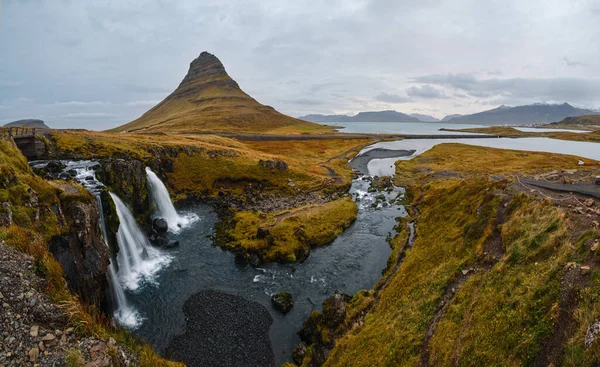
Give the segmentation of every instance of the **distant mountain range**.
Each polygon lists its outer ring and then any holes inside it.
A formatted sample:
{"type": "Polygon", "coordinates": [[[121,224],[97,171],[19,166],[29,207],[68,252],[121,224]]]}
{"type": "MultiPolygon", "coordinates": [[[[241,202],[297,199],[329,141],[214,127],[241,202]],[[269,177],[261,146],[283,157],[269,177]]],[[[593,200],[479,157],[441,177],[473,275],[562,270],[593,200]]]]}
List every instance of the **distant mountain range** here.
{"type": "Polygon", "coordinates": [[[312,114],[300,117],[299,119],[312,122],[326,123],[339,122],[421,122],[421,120],[415,117],[399,112],[391,110],[387,110],[385,111],[379,111],[361,112],[354,116],[342,115],[330,115],[312,114]]]}
{"type": "Polygon", "coordinates": [[[423,122],[438,122],[441,121],[437,118],[429,115],[417,113],[412,113],[408,115],[416,118],[423,122]]]}
{"type": "Polygon", "coordinates": [[[49,129],[50,127],[45,124],[43,120],[35,119],[21,119],[23,120],[19,120],[8,123],[3,126],[8,127],[25,127],[40,128],[49,129]]]}
{"type": "Polygon", "coordinates": [[[445,121],[452,123],[478,124],[487,125],[502,125],[533,124],[548,123],[562,120],[567,117],[574,117],[586,115],[596,115],[600,114],[599,112],[587,109],[577,108],[567,103],[561,104],[535,104],[512,107],[503,105],[493,109],[469,115],[460,116],[451,118],[445,121]]]}
{"type": "Polygon", "coordinates": [[[361,112],[354,116],[344,115],[333,115],[311,114],[298,118],[306,121],[323,123],[346,122],[436,122],[440,121],[444,122],[455,123],[489,125],[515,125],[542,124],[560,121],[567,117],[574,117],[590,115],[600,115],[599,111],[575,107],[567,103],[559,104],[549,104],[539,103],[535,104],[512,107],[503,105],[496,108],[469,115],[452,114],[446,116],[441,120],[431,116],[417,113],[407,114],[391,110],[383,111],[361,112]]]}

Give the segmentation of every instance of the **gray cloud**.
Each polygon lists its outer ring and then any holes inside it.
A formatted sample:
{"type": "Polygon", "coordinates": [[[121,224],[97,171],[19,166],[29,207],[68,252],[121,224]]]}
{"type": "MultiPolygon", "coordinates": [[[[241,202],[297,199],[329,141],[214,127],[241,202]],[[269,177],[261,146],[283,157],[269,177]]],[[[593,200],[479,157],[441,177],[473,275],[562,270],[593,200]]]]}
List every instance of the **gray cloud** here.
{"type": "Polygon", "coordinates": [[[414,86],[407,89],[407,94],[412,97],[422,98],[427,99],[443,99],[448,98],[445,93],[441,90],[430,85],[425,85],[421,86],[414,86]]]}
{"type": "Polygon", "coordinates": [[[410,98],[396,94],[393,94],[382,92],[375,97],[376,100],[383,102],[398,104],[399,103],[405,103],[410,101],[410,98]]]}
{"type": "Polygon", "coordinates": [[[439,114],[472,113],[497,102],[516,104],[555,100],[596,107],[600,98],[597,81],[589,76],[600,75],[600,66],[594,58],[600,53],[600,29],[597,25],[598,5],[592,1],[562,2],[507,0],[503,2],[482,2],[467,0],[414,1],[396,0],[334,0],[325,2],[257,0],[223,2],[219,0],[181,0],[174,2],[158,0],[102,1],[91,0],[35,1],[8,1],[3,2],[0,30],[0,106],[0,123],[31,117],[43,118],[52,126],[106,129],[131,121],[174,90],[185,74],[191,60],[204,50],[215,53],[243,89],[259,101],[294,116],[309,113],[353,113],[363,110],[398,108],[408,113],[420,110],[440,110],[439,114]],[[106,114],[94,119],[77,114],[106,114]]]}

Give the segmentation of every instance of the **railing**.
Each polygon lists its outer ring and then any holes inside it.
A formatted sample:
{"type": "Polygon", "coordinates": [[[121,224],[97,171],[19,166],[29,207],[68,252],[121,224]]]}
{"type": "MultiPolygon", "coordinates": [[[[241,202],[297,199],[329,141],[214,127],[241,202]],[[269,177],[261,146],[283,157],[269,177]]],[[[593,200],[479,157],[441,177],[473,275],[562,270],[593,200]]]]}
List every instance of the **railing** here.
{"type": "Polygon", "coordinates": [[[31,137],[36,135],[38,129],[34,127],[0,127],[0,136],[5,137],[31,137]]]}

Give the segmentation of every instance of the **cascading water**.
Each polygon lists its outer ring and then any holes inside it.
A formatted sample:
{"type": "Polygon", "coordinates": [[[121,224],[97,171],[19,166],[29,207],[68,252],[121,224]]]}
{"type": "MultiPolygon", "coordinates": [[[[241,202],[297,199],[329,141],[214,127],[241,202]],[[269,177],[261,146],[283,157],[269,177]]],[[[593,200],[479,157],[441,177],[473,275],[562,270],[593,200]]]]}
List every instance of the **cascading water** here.
{"type": "Polygon", "coordinates": [[[147,238],[142,232],[136,222],[131,212],[118,196],[112,193],[109,193],[115,205],[120,224],[117,234],[117,240],[119,247],[119,253],[117,257],[117,261],[119,266],[119,279],[125,289],[133,291],[137,290],[143,281],[152,282],[154,277],[159,270],[170,262],[170,258],[151,246],[147,238]]]}
{"type": "MultiPolygon", "coordinates": [[[[113,316],[119,324],[123,325],[131,329],[135,329],[141,324],[142,320],[138,312],[130,306],[127,300],[122,286],[118,278],[117,271],[114,260],[113,260],[111,255],[111,260],[109,264],[108,271],[110,289],[112,297],[114,310],[113,316]]],[[[99,218],[102,235],[104,240],[108,248],[107,239],[108,238],[102,203],[100,195],[96,195],[96,199],[98,204],[99,218]]]]}
{"type": "Polygon", "coordinates": [[[157,175],[148,167],[146,167],[147,180],[149,192],[151,197],[156,204],[157,208],[157,216],[166,220],[170,231],[177,233],[179,229],[187,226],[198,219],[198,216],[192,213],[185,215],[179,215],[176,210],[170,198],[167,188],[157,175]]]}

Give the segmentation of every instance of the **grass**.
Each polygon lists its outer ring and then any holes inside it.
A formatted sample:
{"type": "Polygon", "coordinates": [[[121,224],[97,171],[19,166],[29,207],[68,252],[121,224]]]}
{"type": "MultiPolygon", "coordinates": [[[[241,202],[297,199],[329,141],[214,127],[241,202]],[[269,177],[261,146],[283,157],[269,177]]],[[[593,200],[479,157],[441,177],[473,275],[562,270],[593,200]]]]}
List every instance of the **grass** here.
{"type": "MultiPolygon", "coordinates": [[[[524,132],[514,128],[505,126],[491,126],[493,127],[458,129],[459,130],[446,129],[449,131],[453,131],[477,133],[482,133],[494,135],[499,135],[513,137],[544,137],[565,140],[596,142],[600,142],[600,130],[581,133],[568,132],[562,131],[551,132],[547,131],[541,132],[524,132]]],[[[552,125],[548,125],[543,128],[558,128],[571,129],[574,127],[567,125],[556,126],[552,125]]]]}
{"type": "MultiPolygon", "coordinates": [[[[421,213],[417,216],[416,239],[413,247],[405,250],[404,261],[395,273],[390,269],[406,241],[406,230],[391,241],[394,249],[386,272],[387,282],[376,299],[376,305],[367,315],[363,326],[352,329],[337,341],[325,366],[417,366],[426,358],[428,365],[532,365],[550,338],[558,315],[562,269],[578,250],[570,231],[573,225],[563,211],[549,203],[520,194],[514,197],[506,209],[506,217],[500,229],[503,254],[498,262],[490,262],[485,252],[486,244],[494,232],[496,216],[501,205],[501,196],[513,175],[577,167],[577,157],[473,147],[457,144],[442,144],[409,161],[399,161],[396,165],[396,183],[408,187],[408,195],[421,213]],[[426,335],[443,298],[450,295],[450,300],[435,325],[434,332],[429,340],[426,335]],[[458,286],[462,271],[473,266],[480,267],[458,286]],[[459,173],[460,178],[434,174],[443,171],[459,173]],[[491,175],[505,175],[507,179],[499,180],[491,175]],[[456,294],[449,293],[450,287],[456,287],[456,294]]],[[[583,340],[588,326],[600,317],[599,299],[600,273],[594,272],[592,285],[580,290],[581,301],[575,311],[576,329],[561,360],[566,365],[593,365],[600,357],[596,348],[583,348],[583,340]]],[[[586,166],[597,166],[596,162],[587,161],[586,166]]]]}
{"type": "MultiPolygon", "coordinates": [[[[92,196],[78,184],[61,182],[59,185],[35,175],[25,159],[15,145],[9,140],[0,139],[0,189],[2,200],[9,203],[13,212],[13,224],[7,227],[0,227],[0,238],[5,244],[33,257],[36,270],[46,281],[46,292],[57,305],[69,316],[70,324],[82,335],[102,337],[107,339],[112,336],[139,356],[143,366],[167,365],[172,366],[181,365],[166,361],[157,356],[150,348],[134,341],[128,333],[114,328],[105,317],[96,307],[84,304],[77,296],[70,292],[64,279],[61,266],[48,251],[48,241],[54,236],[68,230],[65,224],[61,224],[52,208],[76,200],[93,200],[92,196]],[[70,190],[79,194],[68,194],[58,187],[71,184],[76,190],[70,190]],[[37,208],[39,208],[39,220],[37,216],[37,208]]],[[[70,353],[68,359],[74,363],[79,360],[70,353]]]]}
{"type": "Polygon", "coordinates": [[[158,160],[162,167],[172,167],[172,170],[166,172],[167,185],[173,196],[181,200],[191,197],[215,197],[220,191],[244,199],[248,184],[264,188],[266,192],[287,196],[296,194],[297,190],[304,191],[338,191],[350,185],[351,171],[345,162],[355,151],[345,154],[348,150],[365,145],[370,140],[342,139],[297,141],[241,142],[237,140],[210,135],[128,134],[103,133],[84,131],[54,131],[52,137],[56,147],[56,156],[73,155],[84,158],[128,157],[141,160],[150,165],[158,160]],[[259,166],[259,160],[283,160],[289,166],[287,171],[270,170],[259,166]],[[337,177],[332,177],[324,164],[335,171],[337,177]],[[340,156],[340,158],[324,163],[330,158],[340,156]],[[294,184],[293,189],[288,183],[290,179],[294,184]]]}
{"type": "Polygon", "coordinates": [[[245,211],[237,212],[232,220],[233,224],[226,234],[229,241],[222,246],[233,249],[242,249],[247,253],[257,254],[265,261],[293,262],[306,257],[311,248],[323,246],[331,242],[356,219],[357,208],[355,203],[349,198],[343,198],[325,204],[304,206],[287,211],[272,213],[264,213],[245,211]]]}
{"type": "MultiPolygon", "coordinates": [[[[499,175],[530,174],[552,170],[565,169],[581,169],[578,163],[579,157],[540,152],[534,152],[507,150],[484,147],[478,147],[453,143],[438,144],[430,150],[410,160],[397,162],[395,179],[396,183],[405,186],[413,184],[433,172],[449,171],[467,176],[474,175],[499,175]]],[[[583,158],[586,168],[599,166],[598,162],[583,158]]]]}

